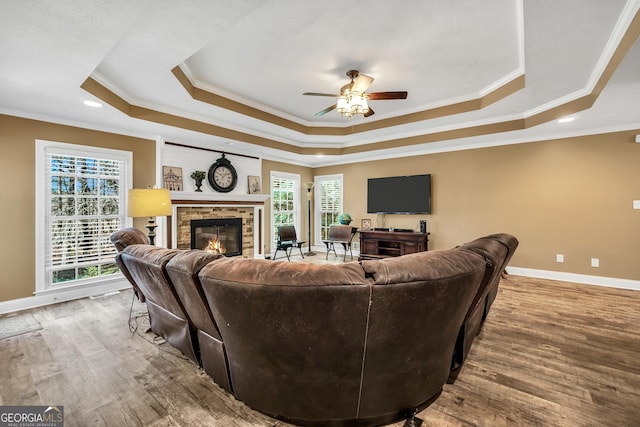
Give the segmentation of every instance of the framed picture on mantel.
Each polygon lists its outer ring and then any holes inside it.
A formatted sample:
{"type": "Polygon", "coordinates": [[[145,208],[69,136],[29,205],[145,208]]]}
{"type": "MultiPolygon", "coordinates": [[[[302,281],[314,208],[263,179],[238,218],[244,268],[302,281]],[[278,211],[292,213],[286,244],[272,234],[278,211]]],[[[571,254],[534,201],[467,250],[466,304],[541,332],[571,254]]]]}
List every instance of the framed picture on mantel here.
{"type": "Polygon", "coordinates": [[[362,219],[361,222],[361,231],[366,231],[371,230],[371,219],[362,219]]]}
{"type": "Polygon", "coordinates": [[[259,176],[248,176],[248,193],[251,194],[259,194],[262,192],[261,187],[261,181],[259,176]]]}
{"type": "Polygon", "coordinates": [[[182,168],[178,167],[167,166],[163,166],[163,182],[165,188],[171,191],[183,191],[183,183],[182,168]]]}

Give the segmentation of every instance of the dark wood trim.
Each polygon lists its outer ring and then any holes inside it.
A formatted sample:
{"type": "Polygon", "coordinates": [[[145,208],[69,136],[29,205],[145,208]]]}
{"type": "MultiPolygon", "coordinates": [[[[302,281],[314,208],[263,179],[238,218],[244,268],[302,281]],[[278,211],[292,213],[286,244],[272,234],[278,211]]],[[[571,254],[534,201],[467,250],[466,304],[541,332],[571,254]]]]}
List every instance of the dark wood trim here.
{"type": "Polygon", "coordinates": [[[256,222],[254,218],[254,223],[255,231],[253,231],[258,233],[258,243],[259,247],[258,248],[257,253],[263,254],[264,252],[263,237],[262,239],[263,229],[263,210],[258,210],[258,218],[257,227],[255,223],[256,222]]]}
{"type": "Polygon", "coordinates": [[[247,158],[259,160],[261,159],[259,157],[242,154],[219,150],[207,148],[188,145],[184,144],[165,141],[165,145],[171,145],[180,147],[206,151],[219,153],[221,154],[237,156],[247,158]]]}
{"type": "Polygon", "coordinates": [[[251,201],[217,200],[186,200],[179,199],[181,200],[172,200],[172,205],[191,205],[195,204],[202,205],[243,205],[262,206],[266,205],[264,201],[251,201]]]}
{"type": "Polygon", "coordinates": [[[167,240],[167,248],[172,248],[172,217],[173,216],[169,215],[166,220],[167,240]]]}

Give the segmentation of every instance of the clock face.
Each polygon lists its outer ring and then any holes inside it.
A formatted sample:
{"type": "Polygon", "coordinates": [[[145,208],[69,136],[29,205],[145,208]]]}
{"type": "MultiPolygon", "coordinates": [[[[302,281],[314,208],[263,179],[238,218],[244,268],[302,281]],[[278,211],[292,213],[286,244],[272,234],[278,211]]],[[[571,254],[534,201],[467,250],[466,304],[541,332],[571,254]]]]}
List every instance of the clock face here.
{"type": "Polygon", "coordinates": [[[231,171],[228,167],[224,166],[219,166],[214,172],[214,180],[218,186],[223,188],[227,188],[231,186],[233,182],[233,175],[231,171]]]}
{"type": "Polygon", "coordinates": [[[230,192],[237,186],[237,173],[235,169],[228,159],[226,159],[223,154],[223,157],[217,160],[209,169],[208,178],[209,182],[213,189],[219,192],[230,192]]]}

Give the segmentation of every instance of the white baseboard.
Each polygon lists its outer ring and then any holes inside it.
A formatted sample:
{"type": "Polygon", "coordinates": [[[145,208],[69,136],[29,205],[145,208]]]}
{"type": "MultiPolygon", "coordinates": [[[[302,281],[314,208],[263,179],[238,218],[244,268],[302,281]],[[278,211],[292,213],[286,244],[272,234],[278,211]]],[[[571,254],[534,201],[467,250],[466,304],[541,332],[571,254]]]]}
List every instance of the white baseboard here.
{"type": "Polygon", "coordinates": [[[585,275],[581,274],[534,269],[515,267],[507,267],[506,271],[510,274],[528,277],[538,278],[584,284],[634,290],[640,290],[640,281],[634,280],[597,276],[585,275]]]}
{"type": "Polygon", "coordinates": [[[58,292],[50,292],[33,296],[0,302],[0,314],[14,312],[43,306],[66,301],[82,298],[89,297],[131,288],[131,285],[123,276],[121,280],[111,280],[107,283],[94,284],[85,286],[62,289],[58,292]]]}

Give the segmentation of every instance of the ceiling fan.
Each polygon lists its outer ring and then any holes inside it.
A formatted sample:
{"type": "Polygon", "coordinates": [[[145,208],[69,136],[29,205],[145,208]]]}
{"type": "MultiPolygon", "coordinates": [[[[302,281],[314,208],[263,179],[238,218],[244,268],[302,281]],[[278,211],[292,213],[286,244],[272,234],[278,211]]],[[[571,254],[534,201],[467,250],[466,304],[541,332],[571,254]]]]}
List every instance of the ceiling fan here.
{"type": "Polygon", "coordinates": [[[360,75],[358,70],[350,70],[345,74],[352,80],[347,84],[341,87],[339,95],[313,92],[306,92],[302,95],[317,96],[338,97],[337,103],[315,114],[315,116],[321,116],[335,109],[344,117],[350,118],[355,115],[362,114],[365,118],[374,114],[373,110],[368,104],[368,100],[378,100],[407,99],[407,91],[378,92],[368,93],[365,92],[374,80],[373,78],[365,75],[360,75]]]}

